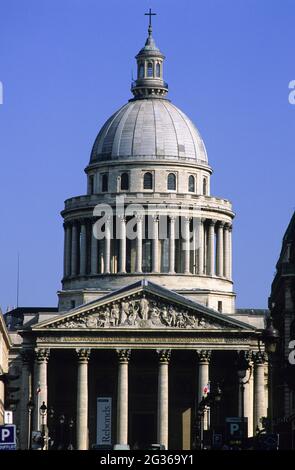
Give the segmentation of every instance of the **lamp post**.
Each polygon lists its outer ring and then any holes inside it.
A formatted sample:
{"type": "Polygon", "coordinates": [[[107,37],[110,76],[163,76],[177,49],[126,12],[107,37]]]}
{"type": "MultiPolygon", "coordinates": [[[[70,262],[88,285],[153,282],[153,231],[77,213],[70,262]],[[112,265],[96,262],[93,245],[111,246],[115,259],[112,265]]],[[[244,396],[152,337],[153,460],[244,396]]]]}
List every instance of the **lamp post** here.
{"type": "Polygon", "coordinates": [[[262,332],[261,339],[265,345],[265,349],[267,353],[274,353],[276,350],[280,337],[279,331],[273,326],[273,320],[271,316],[267,318],[267,323],[266,327],[262,332]]]}
{"type": "Polygon", "coordinates": [[[198,406],[198,412],[199,434],[199,447],[201,451],[203,449],[204,431],[204,416],[206,409],[212,407],[213,405],[217,405],[220,403],[222,396],[222,392],[220,387],[217,383],[216,387],[205,396],[203,396],[198,406]]]}
{"type": "Polygon", "coordinates": [[[29,401],[27,404],[27,409],[29,414],[28,431],[28,441],[27,446],[28,444],[28,449],[31,450],[32,446],[32,414],[34,410],[35,407],[34,402],[32,399],[32,397],[30,397],[29,401]]]}
{"type": "Polygon", "coordinates": [[[44,450],[44,444],[46,448],[46,423],[47,407],[44,401],[43,402],[39,409],[41,418],[41,450],[44,450]]]}

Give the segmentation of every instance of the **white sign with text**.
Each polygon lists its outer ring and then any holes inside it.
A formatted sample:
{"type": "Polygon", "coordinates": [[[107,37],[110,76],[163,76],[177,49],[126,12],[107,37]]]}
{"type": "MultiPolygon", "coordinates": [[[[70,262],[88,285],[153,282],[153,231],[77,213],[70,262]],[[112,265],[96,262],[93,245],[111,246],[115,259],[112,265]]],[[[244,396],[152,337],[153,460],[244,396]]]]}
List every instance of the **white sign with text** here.
{"type": "Polygon", "coordinates": [[[97,397],[97,445],[111,445],[112,443],[112,397],[97,397]]]}

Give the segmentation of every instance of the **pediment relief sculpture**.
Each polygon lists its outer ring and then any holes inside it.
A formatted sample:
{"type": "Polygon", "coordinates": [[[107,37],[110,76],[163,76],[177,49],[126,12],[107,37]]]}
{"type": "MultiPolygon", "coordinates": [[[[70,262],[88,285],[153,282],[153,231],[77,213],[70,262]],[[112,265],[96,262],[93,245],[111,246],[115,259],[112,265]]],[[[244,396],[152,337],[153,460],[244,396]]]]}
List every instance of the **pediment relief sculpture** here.
{"type": "Polygon", "coordinates": [[[66,329],[83,328],[89,329],[102,328],[165,328],[192,329],[220,329],[225,327],[221,323],[219,324],[195,312],[185,308],[161,301],[157,299],[149,299],[145,296],[135,298],[131,297],[116,301],[97,307],[90,312],[83,312],[72,317],[63,319],[48,326],[49,328],[53,327],[66,329]]]}

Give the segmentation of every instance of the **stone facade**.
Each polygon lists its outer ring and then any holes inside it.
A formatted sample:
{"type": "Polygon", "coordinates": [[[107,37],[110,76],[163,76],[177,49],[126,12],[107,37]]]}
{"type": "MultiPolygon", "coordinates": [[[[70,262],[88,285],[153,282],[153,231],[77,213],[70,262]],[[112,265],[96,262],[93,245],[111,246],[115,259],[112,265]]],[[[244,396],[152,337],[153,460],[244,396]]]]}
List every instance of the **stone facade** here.
{"type": "Polygon", "coordinates": [[[6,383],[1,379],[1,375],[3,379],[3,374],[7,374],[9,365],[9,354],[11,347],[11,343],[8,332],[1,310],[0,311],[0,425],[4,423],[4,411],[5,389],[6,383]]]}

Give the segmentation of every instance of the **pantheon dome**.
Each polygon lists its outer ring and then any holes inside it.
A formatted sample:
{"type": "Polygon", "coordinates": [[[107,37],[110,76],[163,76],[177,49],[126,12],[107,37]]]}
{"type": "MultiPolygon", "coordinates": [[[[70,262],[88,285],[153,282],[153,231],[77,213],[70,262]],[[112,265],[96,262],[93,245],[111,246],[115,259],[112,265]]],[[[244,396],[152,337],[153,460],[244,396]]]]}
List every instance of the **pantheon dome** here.
{"type": "Polygon", "coordinates": [[[231,269],[231,228],[234,215],[229,201],[211,196],[210,181],[212,170],[209,165],[205,146],[199,132],[191,120],[167,98],[168,85],[164,79],[164,56],[156,45],[149,25],[148,36],[144,46],[136,56],[137,68],[137,78],[131,84],[132,98],[105,121],[94,142],[89,163],[85,170],[87,177],[87,194],[66,200],[63,213],[65,233],[64,272],[59,299],[59,310],[67,310],[138,281],[147,280],[186,296],[220,312],[234,313],[235,305],[231,269]],[[98,213],[102,206],[110,207],[112,214],[98,213]],[[102,234],[95,233],[99,224],[102,234]],[[118,208],[119,199],[122,207],[118,208]]]}

